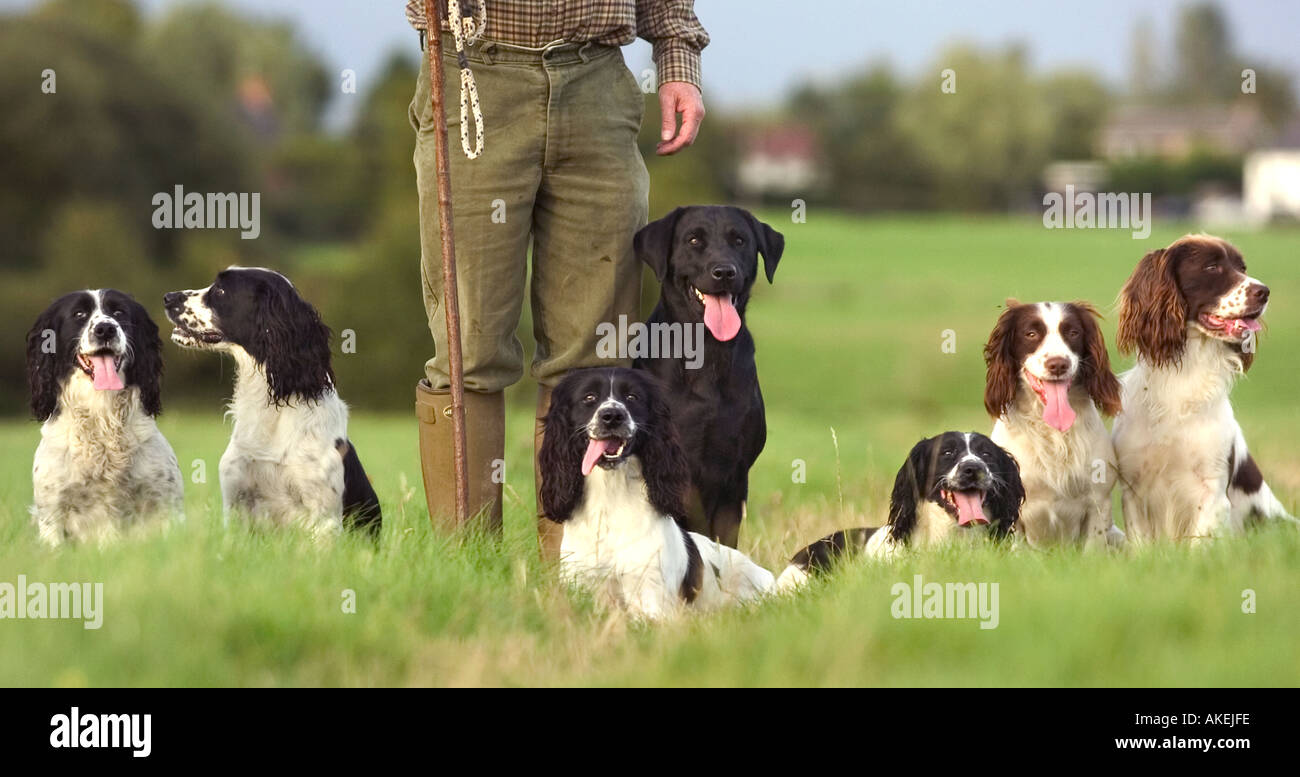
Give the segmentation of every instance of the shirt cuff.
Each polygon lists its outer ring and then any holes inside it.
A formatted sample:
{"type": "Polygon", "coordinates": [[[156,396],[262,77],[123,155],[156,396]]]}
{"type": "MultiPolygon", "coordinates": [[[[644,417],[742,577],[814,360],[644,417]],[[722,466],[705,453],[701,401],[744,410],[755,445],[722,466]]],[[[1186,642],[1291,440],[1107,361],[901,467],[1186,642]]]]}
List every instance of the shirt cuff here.
{"type": "Polygon", "coordinates": [[[657,73],[657,88],[666,83],[676,81],[687,82],[701,89],[701,56],[699,51],[683,40],[671,38],[655,40],[653,44],[653,56],[657,73]]]}

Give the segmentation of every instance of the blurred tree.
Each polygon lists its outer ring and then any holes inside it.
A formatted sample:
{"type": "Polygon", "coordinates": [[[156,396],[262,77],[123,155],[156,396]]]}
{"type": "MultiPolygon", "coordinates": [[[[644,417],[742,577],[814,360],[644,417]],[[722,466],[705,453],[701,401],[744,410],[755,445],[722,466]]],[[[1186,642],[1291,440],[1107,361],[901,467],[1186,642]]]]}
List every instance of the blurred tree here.
{"type": "Polygon", "coordinates": [[[1158,63],[1159,48],[1150,16],[1142,15],[1134,25],[1131,33],[1129,71],[1129,94],[1140,99],[1150,99],[1158,92],[1162,77],[1158,63]]]}
{"type": "Polygon", "coordinates": [[[1176,24],[1174,59],[1175,64],[1173,92],[1179,98],[1189,101],[1210,101],[1229,100],[1240,94],[1239,81],[1233,72],[1236,64],[1228,24],[1221,10],[1213,3],[1196,3],[1185,7],[1180,11],[1176,24]]]}
{"type": "Polygon", "coordinates": [[[144,41],[145,58],[177,87],[210,101],[215,109],[239,117],[243,125],[258,139],[269,142],[281,136],[318,130],[322,110],[330,94],[330,79],[321,61],[303,45],[288,22],[260,21],[238,16],[212,1],[174,6],[149,28],[144,41]]]}
{"type": "Polygon", "coordinates": [[[319,134],[302,134],[284,140],[268,155],[268,168],[262,201],[265,224],[271,234],[283,239],[317,241],[357,238],[375,203],[363,194],[369,177],[359,150],[347,139],[319,134]]]}
{"type": "Polygon", "coordinates": [[[930,175],[916,155],[912,139],[902,132],[895,121],[905,90],[888,66],[876,65],[831,87],[821,88],[809,85],[798,88],[787,103],[787,113],[796,120],[809,123],[819,135],[828,183],[825,198],[841,206],[856,209],[908,209],[928,206],[933,195],[930,175]]]}
{"type": "Polygon", "coordinates": [[[176,232],[152,229],[152,195],[182,184],[192,191],[249,191],[250,172],[243,153],[221,121],[203,112],[202,107],[158,78],[157,74],[117,43],[87,31],[87,27],[18,18],[0,21],[0,104],[5,105],[6,119],[0,126],[0,230],[4,266],[33,268],[42,256],[41,238],[49,233],[50,220],[64,202],[76,198],[117,202],[121,216],[142,237],[147,260],[159,260],[170,252],[176,232]],[[41,90],[41,73],[48,68],[56,73],[56,91],[50,95],[41,90]]]}
{"type": "Polygon", "coordinates": [[[1286,72],[1251,57],[1243,57],[1236,52],[1229,24],[1223,12],[1214,3],[1202,3],[1185,7],[1178,17],[1175,44],[1175,71],[1166,97],[1176,103],[1224,103],[1244,101],[1255,106],[1274,129],[1282,128],[1295,114],[1295,91],[1292,79],[1286,72]],[[1243,71],[1248,68],[1254,72],[1254,92],[1243,91],[1243,71]]]}
{"type": "Polygon", "coordinates": [[[980,210],[1004,208],[1038,186],[1038,178],[1051,152],[1052,115],[1026,64],[1025,50],[1015,46],[991,54],[963,45],[947,50],[901,101],[897,115],[899,130],[916,143],[916,150],[936,179],[934,205],[942,208],[980,210]],[[941,72],[949,69],[955,73],[955,89],[950,93],[941,90],[941,72]]]}
{"type": "Polygon", "coordinates": [[[384,217],[382,212],[398,203],[398,207],[415,208],[415,190],[413,156],[415,137],[408,110],[412,101],[420,62],[413,57],[395,52],[386,62],[374,86],[365,96],[349,138],[351,156],[360,169],[354,205],[361,223],[368,229],[384,217]]]}
{"type": "Polygon", "coordinates": [[[75,24],[85,27],[88,31],[105,36],[124,45],[134,43],[141,29],[141,19],[133,0],[47,0],[35,9],[33,15],[36,19],[64,24],[75,24]]]}
{"type": "Polygon", "coordinates": [[[1093,158],[1098,134],[1106,118],[1111,99],[1105,87],[1095,75],[1086,71],[1069,71],[1052,74],[1043,80],[1041,87],[1050,122],[1048,153],[1051,159],[1081,160],[1093,158]]]}
{"type": "Polygon", "coordinates": [[[1255,71],[1256,91],[1254,95],[1240,97],[1237,99],[1248,99],[1253,98],[1257,100],[1262,114],[1272,127],[1280,129],[1296,116],[1296,94],[1292,78],[1283,70],[1259,64],[1242,63],[1236,70],[1238,90],[1240,86],[1240,72],[1248,66],[1255,71]]]}

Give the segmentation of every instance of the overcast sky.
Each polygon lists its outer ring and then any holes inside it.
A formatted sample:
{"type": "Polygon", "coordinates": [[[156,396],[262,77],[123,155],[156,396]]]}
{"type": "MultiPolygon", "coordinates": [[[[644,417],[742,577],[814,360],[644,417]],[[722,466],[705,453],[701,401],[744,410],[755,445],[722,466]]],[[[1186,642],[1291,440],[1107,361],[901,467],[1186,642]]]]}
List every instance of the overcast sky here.
{"type": "MultiPolygon", "coordinates": [[[[1015,41],[1026,43],[1035,66],[1086,65],[1117,84],[1125,77],[1130,57],[1132,27],[1142,17],[1150,19],[1160,45],[1169,46],[1175,12],[1183,4],[1174,0],[1094,0],[1064,3],[1053,0],[804,0],[696,0],[696,10],[713,40],[704,53],[706,103],[719,107],[772,103],[801,80],[828,78],[875,60],[886,60],[911,75],[930,65],[940,46],[960,39],[991,45],[1015,41]]],[[[337,71],[355,69],[363,90],[391,50],[402,47],[415,53],[417,44],[403,17],[404,0],[226,0],[225,4],[256,15],[290,17],[306,41],[337,71]]],[[[1239,53],[1300,74],[1300,0],[1233,0],[1221,4],[1228,16],[1239,53]]],[[[625,52],[635,71],[650,63],[649,45],[640,41],[625,52]]],[[[140,6],[152,13],[185,0],[137,0],[140,6]]],[[[34,6],[35,0],[0,0],[0,10],[34,6]]],[[[332,111],[335,124],[345,119],[348,105],[338,100],[332,111]]]]}

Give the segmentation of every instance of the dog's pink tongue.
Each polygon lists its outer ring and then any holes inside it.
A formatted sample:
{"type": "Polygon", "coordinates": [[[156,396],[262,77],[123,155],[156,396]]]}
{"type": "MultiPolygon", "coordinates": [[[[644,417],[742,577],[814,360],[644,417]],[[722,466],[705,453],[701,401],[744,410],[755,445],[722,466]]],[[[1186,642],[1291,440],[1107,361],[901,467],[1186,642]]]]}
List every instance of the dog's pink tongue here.
{"type": "Polygon", "coordinates": [[[90,357],[93,368],[93,385],[96,390],[122,390],[124,386],[118,374],[113,356],[109,355],[95,355],[90,357]]]}
{"type": "MultiPolygon", "coordinates": [[[[1240,319],[1236,322],[1244,332],[1255,332],[1260,330],[1263,327],[1257,319],[1240,319]]],[[[1238,327],[1234,326],[1234,330],[1238,327]]]]}
{"type": "Polygon", "coordinates": [[[728,341],[736,336],[741,327],[741,319],[732,302],[731,294],[718,295],[702,294],[705,308],[704,323],[715,338],[720,341],[728,341]]]}
{"type": "Polygon", "coordinates": [[[954,492],[953,497],[958,513],[958,524],[964,526],[973,522],[977,524],[988,524],[989,522],[983,511],[982,504],[982,495],[978,492],[954,492]]]}
{"type": "Polygon", "coordinates": [[[589,439],[588,446],[581,465],[581,471],[584,477],[589,475],[594,468],[596,464],[605,453],[616,453],[621,442],[615,439],[605,440],[589,439]]]}
{"type": "Polygon", "coordinates": [[[1050,426],[1062,432],[1067,431],[1075,421],[1076,415],[1069,403],[1068,397],[1069,381],[1043,381],[1043,386],[1045,406],[1042,419],[1050,426]]]}

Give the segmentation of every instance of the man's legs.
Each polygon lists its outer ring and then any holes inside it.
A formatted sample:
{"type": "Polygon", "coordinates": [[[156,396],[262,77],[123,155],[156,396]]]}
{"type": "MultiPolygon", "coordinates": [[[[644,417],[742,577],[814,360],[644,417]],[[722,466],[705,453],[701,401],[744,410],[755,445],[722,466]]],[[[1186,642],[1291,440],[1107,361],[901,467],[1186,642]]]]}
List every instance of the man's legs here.
{"type": "MultiPolygon", "coordinates": [[[[618,325],[620,316],[626,316],[629,323],[640,320],[639,307],[641,268],[631,248],[634,233],[647,222],[648,174],[636,144],[645,99],[617,49],[588,46],[580,57],[558,58],[545,66],[551,86],[543,176],[536,198],[532,227],[534,232],[531,301],[537,348],[531,371],[540,384],[535,444],[539,451],[542,438],[541,421],[549,404],[549,390],[571,369],[601,365],[628,366],[629,361],[598,361],[596,326],[603,321],[618,325]]],[[[539,540],[544,558],[557,559],[563,527],[542,517],[539,502],[539,540]]]]}
{"type": "MultiPolygon", "coordinates": [[[[488,527],[501,530],[501,487],[504,471],[504,388],[518,380],[523,370],[523,349],[516,336],[526,279],[526,260],[534,198],[540,182],[546,132],[544,121],[548,86],[543,69],[518,63],[488,61],[475,50],[470,57],[480,91],[486,130],[484,155],[469,161],[459,149],[456,79],[448,78],[447,111],[464,374],[470,515],[483,511],[488,527]]],[[[435,344],[435,356],[426,363],[424,380],[417,385],[416,400],[423,477],[430,516],[449,525],[454,520],[455,494],[445,316],[432,113],[427,62],[423,59],[410,114],[418,136],[414,155],[420,206],[423,293],[430,330],[435,344]]],[[[455,55],[443,57],[448,73],[456,72],[455,55]]]]}

